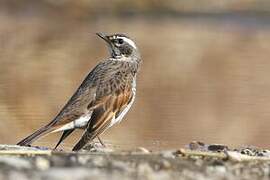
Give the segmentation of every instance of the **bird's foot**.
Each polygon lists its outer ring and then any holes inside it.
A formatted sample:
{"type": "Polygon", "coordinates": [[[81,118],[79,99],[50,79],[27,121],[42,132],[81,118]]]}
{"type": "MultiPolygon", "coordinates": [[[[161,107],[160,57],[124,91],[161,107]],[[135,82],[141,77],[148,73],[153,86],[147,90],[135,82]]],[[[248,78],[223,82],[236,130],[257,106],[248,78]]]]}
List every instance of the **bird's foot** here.
{"type": "Polygon", "coordinates": [[[100,137],[98,137],[98,139],[101,145],[105,148],[106,148],[106,146],[103,141],[102,141],[100,137]]]}

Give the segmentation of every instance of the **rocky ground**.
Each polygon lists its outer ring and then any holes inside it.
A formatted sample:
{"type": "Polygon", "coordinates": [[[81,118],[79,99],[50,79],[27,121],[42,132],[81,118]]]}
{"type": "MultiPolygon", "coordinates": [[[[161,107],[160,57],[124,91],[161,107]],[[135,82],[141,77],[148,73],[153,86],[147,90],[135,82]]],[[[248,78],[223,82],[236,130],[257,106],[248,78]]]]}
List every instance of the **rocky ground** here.
{"type": "Polygon", "coordinates": [[[0,145],[0,179],[71,179],[94,179],[98,180],[109,179],[151,179],[155,180],[162,179],[180,179],[187,180],[194,179],[198,180],[211,179],[237,180],[242,179],[270,179],[270,151],[260,149],[253,147],[248,147],[236,149],[232,149],[223,145],[209,145],[199,142],[192,142],[186,148],[177,150],[153,152],[143,148],[127,151],[112,150],[107,148],[89,148],[79,153],[60,151],[53,151],[45,148],[33,147],[23,147],[8,145],[0,145]]]}

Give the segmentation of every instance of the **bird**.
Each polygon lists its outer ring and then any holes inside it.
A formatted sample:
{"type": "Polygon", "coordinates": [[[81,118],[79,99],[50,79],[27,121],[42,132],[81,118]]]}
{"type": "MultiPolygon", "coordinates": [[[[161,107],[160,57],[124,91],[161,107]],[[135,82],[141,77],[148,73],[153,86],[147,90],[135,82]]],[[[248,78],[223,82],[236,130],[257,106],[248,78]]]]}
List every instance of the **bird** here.
{"type": "Polygon", "coordinates": [[[99,136],[108,129],[122,120],[131,107],[135,99],[136,91],[136,78],[142,62],[140,53],[138,48],[134,41],[126,35],[122,33],[107,34],[101,33],[97,33],[95,34],[105,41],[108,47],[109,53],[109,57],[97,64],[86,77],[78,88],[55,118],[47,124],[43,126],[30,135],[18,142],[17,145],[24,146],[30,146],[35,141],[41,137],[48,134],[58,132],[62,132],[62,135],[55,147],[55,149],[75,130],[80,129],[84,130],[83,134],[71,151],[79,151],[88,143],[97,138],[102,142],[99,136]]]}

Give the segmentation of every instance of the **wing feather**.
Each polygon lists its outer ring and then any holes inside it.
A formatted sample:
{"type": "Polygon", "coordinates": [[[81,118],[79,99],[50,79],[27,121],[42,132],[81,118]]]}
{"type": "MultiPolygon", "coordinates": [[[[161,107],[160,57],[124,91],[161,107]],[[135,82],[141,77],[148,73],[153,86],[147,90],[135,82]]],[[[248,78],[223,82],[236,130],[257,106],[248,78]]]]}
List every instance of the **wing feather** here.
{"type": "Polygon", "coordinates": [[[117,117],[121,111],[127,107],[134,95],[131,89],[131,87],[130,87],[124,91],[120,91],[120,94],[117,94],[107,95],[111,97],[105,98],[106,102],[102,103],[105,105],[99,107],[93,111],[93,113],[90,124],[89,125],[87,130],[91,135],[90,139],[94,139],[95,137],[99,135],[103,132],[115,122],[113,122],[117,117]]]}
{"type": "Polygon", "coordinates": [[[76,120],[80,117],[86,114],[93,114],[89,122],[88,127],[93,127],[102,128],[103,121],[112,121],[127,105],[130,101],[133,95],[131,85],[133,80],[134,80],[131,72],[129,72],[129,67],[122,64],[116,63],[112,61],[106,61],[103,63],[112,63],[106,66],[108,68],[101,67],[102,63],[92,70],[88,76],[83,82],[79,88],[66,105],[56,118],[55,122],[52,126],[52,129],[56,130],[76,120]],[[120,69],[117,72],[116,69],[120,69]]]}
{"type": "MultiPolygon", "coordinates": [[[[115,69],[118,69],[120,65],[111,60],[105,60],[97,65],[87,76],[77,90],[66,104],[58,114],[47,126],[53,129],[56,129],[63,125],[67,124],[75,120],[79,117],[92,111],[96,108],[102,105],[106,100],[107,96],[99,95],[105,92],[100,92],[101,87],[105,84],[111,79],[113,79],[115,73],[115,69]],[[97,93],[99,94],[97,99],[97,93]]],[[[107,94],[111,93],[111,91],[105,88],[107,94]]]]}

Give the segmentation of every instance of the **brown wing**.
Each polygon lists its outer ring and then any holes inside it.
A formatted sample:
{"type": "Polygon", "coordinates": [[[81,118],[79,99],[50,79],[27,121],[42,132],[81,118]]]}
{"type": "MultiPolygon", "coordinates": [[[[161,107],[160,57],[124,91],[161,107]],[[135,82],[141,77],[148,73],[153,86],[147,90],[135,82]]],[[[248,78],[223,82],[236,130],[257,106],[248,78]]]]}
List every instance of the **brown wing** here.
{"type": "MultiPolygon", "coordinates": [[[[133,79],[134,72],[129,63],[125,62],[121,62],[113,60],[107,60],[97,65],[89,74],[85,79],[79,88],[66,105],[62,110],[51,123],[51,128],[56,129],[79,118],[81,116],[87,113],[91,113],[95,109],[103,105],[109,103],[105,103],[116,99],[117,101],[115,105],[120,102],[119,106],[124,105],[124,101],[130,98],[131,86],[133,79]],[[119,98],[115,97],[119,96],[119,98]]],[[[94,121],[92,117],[90,121],[94,121]]]]}
{"type": "Polygon", "coordinates": [[[104,96],[101,101],[100,99],[101,104],[93,110],[93,114],[92,115],[91,120],[84,134],[80,140],[75,146],[72,150],[76,151],[80,150],[87,142],[91,141],[106,130],[108,128],[112,125],[112,120],[118,116],[123,109],[125,109],[130,102],[134,95],[130,86],[129,86],[123,91],[116,91],[119,93],[115,93],[110,95],[104,96]]]}
{"type": "Polygon", "coordinates": [[[103,127],[103,124],[106,124],[107,121],[111,121],[113,117],[114,118],[118,118],[117,117],[122,111],[130,102],[133,97],[133,93],[131,87],[129,87],[123,91],[111,95],[107,95],[107,96],[103,98],[104,100],[103,104],[94,110],[92,116],[91,121],[88,127],[88,131],[91,132],[98,131],[99,128],[103,127]]]}
{"type": "Polygon", "coordinates": [[[95,67],[88,75],[82,83],[76,92],[62,109],[52,122],[51,122],[46,126],[50,126],[52,129],[56,129],[77,119],[81,116],[87,113],[91,113],[92,109],[88,107],[91,104],[95,104],[97,107],[100,101],[96,99],[98,88],[102,83],[103,82],[108,82],[107,78],[112,78],[113,72],[114,69],[118,67],[113,63],[113,61],[108,60],[103,62],[102,62],[95,67]]]}

